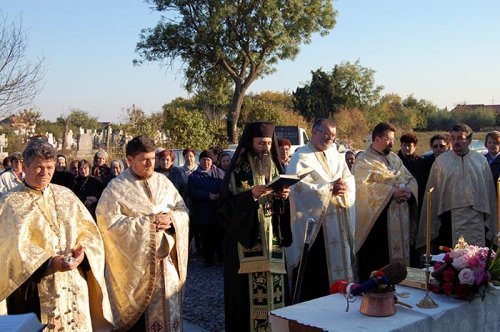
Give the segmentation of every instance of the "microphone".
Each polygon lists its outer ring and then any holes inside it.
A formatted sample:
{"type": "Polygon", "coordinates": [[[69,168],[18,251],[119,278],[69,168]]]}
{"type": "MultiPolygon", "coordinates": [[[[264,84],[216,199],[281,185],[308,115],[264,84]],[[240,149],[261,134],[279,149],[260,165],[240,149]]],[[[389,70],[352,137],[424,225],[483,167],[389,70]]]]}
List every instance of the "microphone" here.
{"type": "Polygon", "coordinates": [[[312,240],[312,237],[316,228],[317,223],[316,222],[314,218],[308,218],[306,222],[306,227],[305,232],[304,243],[306,244],[310,244],[312,240]]]}
{"type": "Polygon", "coordinates": [[[337,293],[348,294],[354,296],[358,296],[379,286],[380,285],[386,285],[386,286],[398,284],[406,278],[407,274],[406,266],[399,262],[393,262],[376,271],[372,272],[372,277],[367,281],[362,284],[349,283],[343,280],[338,280],[331,285],[330,290],[331,294],[337,293]]]}

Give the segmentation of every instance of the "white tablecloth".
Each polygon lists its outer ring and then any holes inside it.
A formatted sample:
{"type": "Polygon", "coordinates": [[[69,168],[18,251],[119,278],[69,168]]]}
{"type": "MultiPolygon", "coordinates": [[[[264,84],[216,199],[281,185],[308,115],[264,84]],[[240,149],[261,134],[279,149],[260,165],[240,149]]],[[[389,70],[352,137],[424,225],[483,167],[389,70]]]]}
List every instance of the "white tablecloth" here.
{"type": "Polygon", "coordinates": [[[279,332],[289,331],[288,321],[294,321],[303,325],[314,327],[326,331],[413,331],[417,332],[436,331],[448,331],[452,332],[469,331],[477,332],[486,331],[500,331],[500,290],[493,288],[492,293],[488,293],[483,302],[479,297],[470,303],[466,301],[456,299],[443,295],[429,294],[440,307],[433,309],[422,309],[415,305],[426,295],[424,291],[403,286],[398,286],[396,290],[397,295],[406,292],[411,295],[407,298],[398,297],[400,300],[413,306],[412,310],[396,304],[397,311],[395,315],[388,317],[371,317],[361,314],[359,310],[361,302],[361,296],[355,302],[350,304],[349,312],[345,312],[347,302],[342,294],[336,294],[272,311],[270,321],[272,331],[279,332]]]}

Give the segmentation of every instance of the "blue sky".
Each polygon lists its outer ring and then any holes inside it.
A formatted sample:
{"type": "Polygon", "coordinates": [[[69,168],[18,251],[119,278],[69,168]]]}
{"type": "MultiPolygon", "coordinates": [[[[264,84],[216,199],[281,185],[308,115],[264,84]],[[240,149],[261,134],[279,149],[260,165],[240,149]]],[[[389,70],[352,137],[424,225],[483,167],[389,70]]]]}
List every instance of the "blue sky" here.
{"type": "MultiPolygon", "coordinates": [[[[311,44],[302,46],[301,52],[294,61],[283,61],[278,64],[276,73],[253,83],[250,91],[255,93],[267,90],[291,92],[311,78],[310,72],[319,68],[328,71],[341,62],[360,60],[361,65],[375,70],[376,83],[385,87],[383,93],[397,93],[403,97],[412,94],[417,98],[427,99],[440,107],[452,108],[458,103],[500,104],[500,2],[496,0],[479,1],[447,0],[431,0],[411,1],[335,0],[334,6],[338,12],[337,25],[327,37],[314,36],[311,44]]],[[[156,63],[133,67],[132,60],[137,57],[135,50],[141,28],[154,27],[161,16],[141,0],[88,0],[84,1],[26,0],[3,0],[0,9],[3,16],[10,20],[22,18],[24,28],[29,29],[28,56],[33,59],[41,56],[45,57],[46,71],[44,88],[33,102],[44,118],[52,120],[62,114],[68,114],[73,107],[83,110],[103,121],[120,122],[124,110],[134,104],[149,113],[161,110],[162,105],[179,96],[188,97],[183,87],[182,64],[176,62],[172,68],[165,68],[156,63]]]]}

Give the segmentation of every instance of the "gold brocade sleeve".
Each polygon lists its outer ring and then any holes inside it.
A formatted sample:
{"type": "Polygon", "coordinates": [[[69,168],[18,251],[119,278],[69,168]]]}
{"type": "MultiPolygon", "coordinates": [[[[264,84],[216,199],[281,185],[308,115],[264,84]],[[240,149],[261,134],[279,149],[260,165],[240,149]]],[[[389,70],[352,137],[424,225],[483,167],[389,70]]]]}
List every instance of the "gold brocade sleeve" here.
{"type": "Polygon", "coordinates": [[[390,203],[395,188],[403,184],[407,186],[411,191],[414,197],[418,197],[418,189],[416,181],[402,163],[398,156],[392,153],[384,157],[374,153],[368,149],[363,152],[354,165],[353,170],[356,183],[356,225],[355,234],[356,252],[359,251],[375,222],[382,212],[385,207],[390,203]]]}
{"type": "Polygon", "coordinates": [[[7,297],[30,277],[45,261],[54,256],[65,254],[82,244],[91,269],[88,273],[79,270],[51,273],[41,278],[38,285],[38,293],[40,299],[42,323],[52,325],[76,324],[84,330],[91,325],[94,330],[109,329],[113,320],[104,275],[104,247],[96,225],[89,212],[72,192],[66,188],[51,184],[43,193],[34,191],[24,186],[16,189],[0,199],[0,254],[5,261],[6,266],[0,270],[0,301],[7,297]],[[91,311],[92,315],[79,315],[75,312],[68,312],[65,308],[72,305],[67,301],[66,292],[69,284],[86,291],[83,293],[75,292],[73,302],[80,308],[82,313],[91,311]],[[84,273],[85,277],[79,274],[84,273]]]}

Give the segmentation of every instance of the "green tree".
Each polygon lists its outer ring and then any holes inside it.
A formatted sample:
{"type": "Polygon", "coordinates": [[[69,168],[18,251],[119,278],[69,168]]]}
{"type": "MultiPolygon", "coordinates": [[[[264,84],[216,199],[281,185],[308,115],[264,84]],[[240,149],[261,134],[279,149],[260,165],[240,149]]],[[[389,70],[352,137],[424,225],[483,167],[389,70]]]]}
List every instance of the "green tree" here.
{"type": "Polygon", "coordinates": [[[35,126],[39,123],[41,115],[41,113],[40,112],[35,110],[36,109],[29,108],[31,109],[23,109],[23,110],[19,112],[19,115],[28,126],[35,126]]]}
{"type": "Polygon", "coordinates": [[[310,82],[302,87],[298,87],[293,94],[294,100],[294,109],[304,116],[307,120],[312,121],[317,118],[328,118],[341,106],[342,102],[339,97],[339,93],[335,91],[335,87],[331,75],[319,69],[311,72],[313,77],[310,82]]]}
{"type": "Polygon", "coordinates": [[[312,72],[312,78],[310,82],[302,87],[297,88],[293,95],[294,97],[294,108],[309,120],[321,117],[328,118],[339,111],[341,108],[354,109],[358,109],[366,111],[378,102],[383,86],[376,86],[374,78],[374,70],[361,66],[360,62],[358,59],[354,64],[349,62],[344,62],[334,67],[331,73],[327,73],[319,69],[312,72]]]}
{"type": "Polygon", "coordinates": [[[69,115],[63,115],[59,116],[55,121],[64,127],[63,142],[63,146],[66,146],[66,135],[69,131],[71,129],[74,133],[78,132],[79,128],[88,129],[98,129],[99,125],[97,117],[93,117],[88,114],[88,112],[77,109],[72,109],[69,115]]]}
{"type": "Polygon", "coordinates": [[[141,58],[133,62],[156,61],[171,63],[172,59],[181,59],[185,64],[186,87],[189,91],[201,89],[215,85],[222,89],[231,83],[233,88],[230,110],[226,117],[228,141],[235,144],[237,137],[237,125],[245,92],[255,80],[274,71],[274,65],[281,59],[294,59],[299,52],[301,44],[310,44],[312,34],[319,31],[322,36],[328,34],[335,24],[336,13],[330,0],[307,0],[301,1],[279,0],[256,1],[198,0],[150,0],[156,10],[169,13],[168,17],[164,17],[154,28],[142,30],[141,39],[136,48],[141,58]]]}
{"type": "Polygon", "coordinates": [[[245,97],[238,127],[243,128],[247,123],[255,121],[268,121],[273,123],[276,125],[293,125],[308,129],[310,125],[301,115],[293,110],[293,98],[291,94],[284,92],[267,91],[257,94],[251,94],[245,97]]]}
{"type": "Polygon", "coordinates": [[[203,111],[197,110],[187,110],[183,108],[179,108],[168,105],[164,105],[163,119],[169,119],[163,122],[163,130],[167,135],[168,143],[168,147],[173,148],[185,148],[190,147],[198,149],[207,149],[214,144],[214,138],[213,133],[215,124],[209,123],[203,111]]]}
{"type": "Polygon", "coordinates": [[[427,130],[434,131],[438,131],[442,130],[447,131],[457,122],[452,113],[446,110],[438,110],[431,113],[427,118],[427,130]]]}
{"type": "Polygon", "coordinates": [[[494,127],[496,122],[496,113],[494,110],[482,107],[479,107],[472,110],[458,111],[452,112],[456,122],[461,123],[465,123],[469,125],[474,131],[479,131],[483,128],[494,127]]]}
{"type": "Polygon", "coordinates": [[[99,127],[98,118],[90,116],[88,112],[78,109],[72,109],[69,115],[66,116],[64,115],[59,116],[56,120],[57,122],[67,126],[74,131],[76,131],[80,128],[89,129],[98,129],[99,127]]]}
{"type": "Polygon", "coordinates": [[[48,120],[42,119],[38,121],[36,129],[36,134],[41,135],[43,135],[48,132],[53,134],[55,139],[63,139],[63,137],[65,130],[64,126],[56,121],[53,122],[48,120]]]}
{"type": "Polygon", "coordinates": [[[281,116],[276,106],[270,102],[260,98],[257,96],[251,95],[245,97],[244,102],[242,108],[240,119],[240,127],[244,127],[246,123],[257,121],[267,121],[276,124],[281,124],[282,121],[281,116]]]}
{"type": "Polygon", "coordinates": [[[414,129],[425,129],[428,123],[428,119],[430,115],[438,111],[438,107],[432,103],[426,100],[422,99],[418,100],[412,95],[410,95],[402,101],[404,108],[409,109],[415,113],[415,124],[414,129]]]}
{"type": "Polygon", "coordinates": [[[126,133],[134,137],[140,135],[144,135],[149,137],[154,140],[158,144],[162,144],[164,143],[158,135],[162,127],[163,119],[161,113],[155,114],[150,115],[152,116],[147,116],[143,110],[133,105],[132,108],[127,108],[123,118],[124,122],[122,128],[126,133]]]}
{"type": "Polygon", "coordinates": [[[383,89],[383,86],[376,86],[374,77],[375,71],[372,69],[361,66],[358,58],[355,63],[345,62],[335,66],[331,75],[335,86],[335,90],[339,92],[342,104],[349,109],[357,108],[362,109],[366,109],[374,105],[380,99],[380,93],[383,89]]]}
{"type": "Polygon", "coordinates": [[[367,122],[362,111],[358,109],[352,109],[342,108],[335,114],[334,118],[337,130],[337,137],[342,140],[348,141],[349,145],[359,147],[363,146],[363,141],[366,135],[370,133],[370,129],[367,124],[367,122]]]}
{"type": "Polygon", "coordinates": [[[397,114],[403,111],[402,98],[397,94],[386,94],[380,98],[379,102],[373,107],[368,110],[363,110],[363,112],[370,128],[373,128],[377,123],[384,122],[391,122],[397,118],[397,114]]]}

